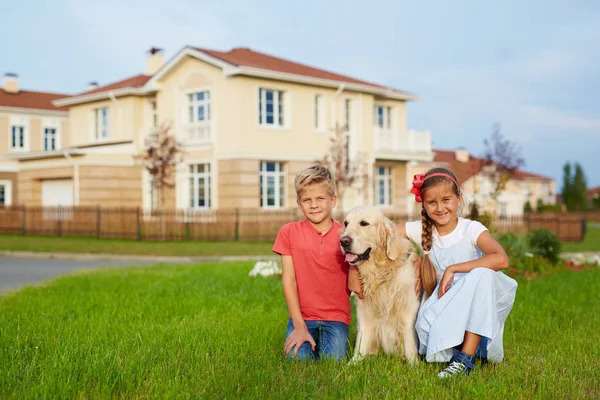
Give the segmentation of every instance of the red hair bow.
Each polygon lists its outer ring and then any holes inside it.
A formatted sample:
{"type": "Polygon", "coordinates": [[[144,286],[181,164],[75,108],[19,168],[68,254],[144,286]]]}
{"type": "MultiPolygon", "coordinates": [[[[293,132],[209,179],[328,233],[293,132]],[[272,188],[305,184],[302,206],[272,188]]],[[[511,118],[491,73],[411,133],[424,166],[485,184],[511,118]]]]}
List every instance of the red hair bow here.
{"type": "Polygon", "coordinates": [[[416,174],[413,179],[412,186],[413,186],[410,192],[411,193],[415,195],[415,201],[420,204],[423,200],[421,196],[421,187],[422,187],[425,176],[424,174],[416,174]]]}

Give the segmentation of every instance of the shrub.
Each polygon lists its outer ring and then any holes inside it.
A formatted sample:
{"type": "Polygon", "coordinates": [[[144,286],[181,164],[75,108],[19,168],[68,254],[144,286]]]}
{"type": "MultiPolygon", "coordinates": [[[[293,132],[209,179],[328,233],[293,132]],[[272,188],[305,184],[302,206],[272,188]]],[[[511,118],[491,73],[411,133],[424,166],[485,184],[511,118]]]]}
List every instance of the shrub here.
{"type": "Polygon", "coordinates": [[[529,248],[529,244],[527,238],[523,235],[516,235],[512,233],[498,235],[497,239],[499,243],[503,248],[511,260],[511,264],[514,259],[522,259],[526,257],[527,253],[531,253],[529,248]]]}
{"type": "Polygon", "coordinates": [[[528,238],[529,246],[533,254],[545,258],[555,266],[559,261],[560,249],[561,244],[556,235],[547,229],[534,229],[530,234],[528,238]]]}

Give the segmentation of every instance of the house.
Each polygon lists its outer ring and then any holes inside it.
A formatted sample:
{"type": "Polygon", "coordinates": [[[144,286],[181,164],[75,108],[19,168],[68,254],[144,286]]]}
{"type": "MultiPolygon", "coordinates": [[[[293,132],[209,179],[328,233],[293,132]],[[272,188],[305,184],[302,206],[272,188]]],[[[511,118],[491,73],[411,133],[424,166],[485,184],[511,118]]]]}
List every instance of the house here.
{"type": "MultiPolygon", "coordinates": [[[[518,216],[523,214],[525,204],[529,201],[534,209],[539,200],[545,204],[556,204],[556,191],[554,179],[540,175],[520,170],[513,171],[503,190],[494,199],[495,184],[490,177],[493,167],[488,165],[484,159],[470,155],[466,149],[456,150],[434,150],[433,162],[410,162],[409,171],[411,182],[413,174],[424,173],[429,169],[435,167],[447,167],[455,173],[461,186],[465,202],[464,213],[467,213],[470,205],[474,200],[477,204],[480,212],[489,212],[499,216],[518,216]]],[[[413,202],[412,212],[414,216],[417,209],[413,202]]]]}
{"type": "Polygon", "coordinates": [[[587,194],[588,206],[591,209],[596,209],[600,208],[600,186],[595,186],[597,187],[590,188],[587,190],[587,194]]]}
{"type": "Polygon", "coordinates": [[[199,210],[244,208],[269,210],[297,207],[293,179],[298,171],[326,155],[336,123],[344,128],[345,143],[351,162],[358,163],[367,179],[348,190],[344,197],[344,209],[364,202],[396,210],[406,211],[406,164],[411,160],[429,161],[433,158],[430,133],[408,130],[406,124],[406,102],[417,99],[413,94],[290,61],[246,48],[218,51],[186,46],[165,64],[162,51],[154,48],[149,51],[145,72],[107,85],[90,87],[87,91],[54,101],[56,106],[69,111],[68,146],[59,150],[25,152],[11,157],[19,163],[19,202],[28,205],[132,206],[150,209],[155,206],[156,196],[151,177],[135,162],[134,156],[143,150],[146,138],[158,126],[166,122],[185,148],[185,162],[177,168],[174,190],[167,192],[166,207],[199,210]]]}
{"type": "Polygon", "coordinates": [[[18,155],[48,151],[56,151],[62,147],[69,145],[68,124],[68,109],[64,107],[56,107],[52,101],[68,97],[69,95],[25,90],[20,89],[18,75],[11,73],[5,73],[3,81],[3,86],[0,90],[0,208],[20,203],[19,192],[27,196],[28,187],[18,187],[17,173],[19,169],[19,164],[14,157],[18,155]]]}

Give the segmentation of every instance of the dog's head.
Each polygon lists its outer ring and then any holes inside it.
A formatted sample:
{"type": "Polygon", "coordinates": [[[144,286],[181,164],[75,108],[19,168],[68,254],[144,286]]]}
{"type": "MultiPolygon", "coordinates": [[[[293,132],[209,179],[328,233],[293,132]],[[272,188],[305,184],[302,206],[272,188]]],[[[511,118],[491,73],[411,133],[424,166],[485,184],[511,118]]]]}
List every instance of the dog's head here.
{"type": "Polygon", "coordinates": [[[402,247],[398,239],[397,231],[393,222],[383,215],[381,210],[373,206],[360,206],[352,209],[347,215],[344,221],[344,227],[341,234],[340,243],[347,260],[350,264],[356,265],[369,259],[372,254],[383,254],[391,260],[397,260],[402,252],[402,247]]]}

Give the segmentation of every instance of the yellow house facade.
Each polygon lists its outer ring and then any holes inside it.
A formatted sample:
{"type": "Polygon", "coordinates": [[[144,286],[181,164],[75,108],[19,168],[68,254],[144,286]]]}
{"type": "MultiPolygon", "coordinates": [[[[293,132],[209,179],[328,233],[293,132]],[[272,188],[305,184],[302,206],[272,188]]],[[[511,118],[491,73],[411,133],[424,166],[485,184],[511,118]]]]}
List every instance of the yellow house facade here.
{"type": "Polygon", "coordinates": [[[244,48],[237,48],[226,52],[186,47],[165,64],[161,51],[153,49],[148,57],[146,73],[101,87],[93,87],[81,94],[55,101],[55,106],[69,108],[68,147],[59,151],[40,153],[30,152],[19,156],[19,198],[23,204],[40,205],[133,206],[148,209],[156,207],[156,195],[151,178],[136,162],[134,157],[143,151],[146,138],[158,126],[166,122],[185,150],[184,162],[177,166],[174,189],[167,192],[166,207],[183,209],[208,210],[240,208],[253,209],[283,209],[297,207],[293,179],[299,170],[327,156],[336,124],[343,128],[344,141],[350,161],[358,165],[362,178],[344,193],[344,209],[360,204],[375,204],[391,210],[406,211],[407,161],[430,161],[432,157],[430,133],[407,130],[406,122],[406,102],[417,98],[412,94],[307,66],[244,48]],[[55,180],[55,190],[67,195],[51,198],[43,194],[42,183],[55,180]]]}
{"type": "Polygon", "coordinates": [[[11,73],[6,73],[3,80],[3,86],[0,90],[0,207],[6,207],[16,205],[21,202],[20,193],[27,190],[19,187],[18,173],[20,165],[17,159],[20,155],[56,150],[69,145],[68,122],[68,109],[54,106],[51,101],[67,97],[68,95],[25,90],[20,89],[18,75],[11,73]]]}

